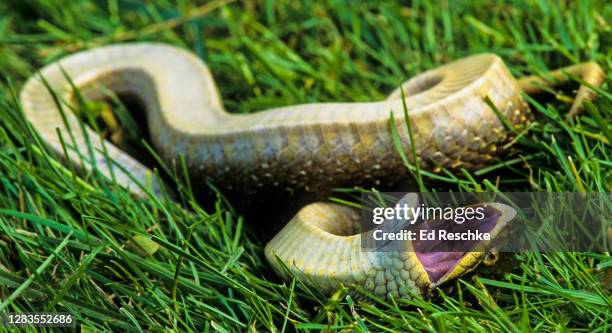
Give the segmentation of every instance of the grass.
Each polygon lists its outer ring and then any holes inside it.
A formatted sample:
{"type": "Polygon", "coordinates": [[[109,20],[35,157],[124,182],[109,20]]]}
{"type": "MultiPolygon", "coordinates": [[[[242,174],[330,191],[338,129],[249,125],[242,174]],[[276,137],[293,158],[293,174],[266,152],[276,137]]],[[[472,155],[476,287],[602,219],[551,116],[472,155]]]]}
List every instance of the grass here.
{"type": "MultiPolygon", "coordinates": [[[[517,77],[587,60],[598,61],[608,74],[612,64],[611,27],[612,7],[603,1],[416,1],[403,8],[394,3],[339,1],[243,1],[235,4],[217,0],[199,7],[191,1],[181,0],[145,4],[130,0],[69,1],[65,0],[14,1],[0,3],[0,94],[0,312],[54,311],[74,313],[85,331],[278,331],[571,331],[603,332],[612,330],[611,259],[608,253],[522,253],[505,255],[506,265],[481,270],[435,291],[433,298],[358,302],[342,287],[329,297],[296,281],[280,282],[263,258],[263,241],[231,205],[232,199],[219,196],[205,204],[195,201],[188,185],[178,181],[179,200],[135,200],[124,190],[95,173],[79,175],[47,154],[21,116],[17,93],[26,78],[40,66],[76,50],[122,41],[146,40],[175,44],[193,51],[210,65],[228,109],[235,113],[297,103],[344,100],[361,101],[380,99],[411,75],[444,62],[477,52],[493,52],[502,56],[517,77]]],[[[568,92],[558,92],[557,98],[529,100],[535,121],[506,147],[510,152],[488,167],[471,173],[467,171],[431,173],[408,164],[406,172],[415,171],[427,189],[477,191],[532,191],[611,192],[612,99],[609,73],[606,84],[598,90],[599,99],[579,118],[566,119],[568,92]]]]}

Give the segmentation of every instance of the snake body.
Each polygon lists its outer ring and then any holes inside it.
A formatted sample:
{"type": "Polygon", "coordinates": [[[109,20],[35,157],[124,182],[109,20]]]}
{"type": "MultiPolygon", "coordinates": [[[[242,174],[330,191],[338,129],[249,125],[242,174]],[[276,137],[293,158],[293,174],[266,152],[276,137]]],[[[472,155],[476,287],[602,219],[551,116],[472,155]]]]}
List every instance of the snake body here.
{"type": "MultiPolygon", "coordinates": [[[[471,56],[423,73],[409,80],[385,100],[365,103],[318,103],[281,107],[249,114],[230,114],[225,111],[216,86],[207,66],[194,55],[180,48],[154,43],[133,43],[107,46],[73,54],[47,66],[25,83],[20,96],[25,115],[49,147],[59,155],[64,155],[58,131],[69,148],[66,156],[71,162],[88,170],[94,162],[98,169],[141,196],[147,195],[135,182],[148,183],[150,170],[87,127],[82,127],[70,108],[75,99],[74,86],[87,99],[103,99],[104,87],[118,94],[135,96],[144,106],[151,138],[157,152],[170,163],[183,154],[192,177],[210,180],[224,188],[238,190],[247,195],[265,189],[299,189],[314,190],[367,181],[392,180],[406,173],[403,161],[395,146],[389,125],[391,116],[401,125],[404,118],[402,95],[403,90],[413,133],[411,142],[406,125],[396,126],[402,149],[409,153],[413,144],[422,167],[429,169],[441,167],[474,169],[484,165],[499,151],[498,144],[507,140],[508,132],[484,96],[510,124],[517,127],[527,123],[529,108],[521,96],[521,86],[497,55],[487,54],[471,56]]],[[[443,279],[432,281],[414,253],[360,253],[358,237],[349,232],[356,219],[354,210],[329,203],[316,203],[304,207],[266,247],[266,257],[279,273],[286,274],[283,265],[295,273],[330,290],[342,282],[359,284],[381,296],[419,293],[473,268],[482,258],[483,252],[468,253],[443,279]]]]}

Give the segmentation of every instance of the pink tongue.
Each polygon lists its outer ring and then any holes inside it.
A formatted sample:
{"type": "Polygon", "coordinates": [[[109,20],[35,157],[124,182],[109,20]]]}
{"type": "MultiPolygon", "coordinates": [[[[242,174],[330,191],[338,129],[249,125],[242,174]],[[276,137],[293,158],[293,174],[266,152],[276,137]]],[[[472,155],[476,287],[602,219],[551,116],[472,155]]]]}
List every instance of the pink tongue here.
{"type": "Polygon", "coordinates": [[[466,253],[462,252],[416,252],[417,256],[427,273],[432,284],[436,284],[446,273],[452,270],[463,257],[466,253]]]}
{"type": "MultiPolygon", "coordinates": [[[[476,240],[458,241],[447,241],[441,240],[431,241],[419,239],[413,242],[414,249],[419,260],[427,273],[432,284],[436,284],[444,275],[453,270],[466,254],[472,250],[480,242],[476,240]]],[[[422,230],[433,230],[437,234],[439,229],[444,229],[450,233],[455,232],[465,232],[468,230],[476,231],[476,229],[483,233],[491,231],[495,226],[499,220],[502,212],[490,207],[486,207],[484,220],[466,221],[462,224],[458,224],[451,221],[428,221],[415,226],[417,234],[422,230]]]]}

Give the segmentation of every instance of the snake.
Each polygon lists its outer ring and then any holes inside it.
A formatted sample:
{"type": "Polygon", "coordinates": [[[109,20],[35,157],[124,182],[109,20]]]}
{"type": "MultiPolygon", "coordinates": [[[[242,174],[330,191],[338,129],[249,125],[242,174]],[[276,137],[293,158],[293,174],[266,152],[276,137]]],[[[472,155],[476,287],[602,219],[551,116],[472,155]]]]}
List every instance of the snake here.
{"type": "MultiPolygon", "coordinates": [[[[367,102],[334,102],[291,105],[245,114],[227,113],[208,65],[194,54],[181,48],[160,43],[133,42],[99,47],[74,53],[47,65],[26,81],[20,93],[20,101],[27,120],[54,154],[86,171],[95,168],[125,187],[137,197],[146,198],[160,190],[153,171],[87,126],[73,112],[79,99],[104,100],[109,90],[119,96],[132,96],[143,106],[152,144],[161,158],[171,164],[183,157],[191,178],[210,181],[221,188],[240,192],[246,196],[266,191],[304,190],[315,191],[335,186],[392,181],[408,174],[403,158],[425,170],[475,170],[491,163],[497,155],[503,158],[503,145],[514,136],[510,128],[525,128],[532,116],[522,93],[534,95],[578,75],[582,82],[568,114],[573,115],[581,111],[583,101],[594,97],[593,87],[603,84],[604,72],[595,62],[588,62],[552,71],[543,76],[515,78],[498,55],[486,53],[461,58],[419,74],[402,84],[383,100],[367,102]],[[391,119],[407,120],[409,126],[390,127],[391,119]]],[[[331,202],[316,202],[304,206],[265,246],[265,255],[273,269],[284,278],[295,277],[324,291],[331,291],[342,285],[354,285],[381,297],[409,297],[426,294],[441,284],[469,272],[485,259],[489,244],[482,243],[464,253],[422,254],[415,250],[392,252],[362,251],[357,227],[360,214],[353,208],[331,202]]],[[[503,206],[494,206],[497,214],[496,233],[513,217],[503,206]]]]}

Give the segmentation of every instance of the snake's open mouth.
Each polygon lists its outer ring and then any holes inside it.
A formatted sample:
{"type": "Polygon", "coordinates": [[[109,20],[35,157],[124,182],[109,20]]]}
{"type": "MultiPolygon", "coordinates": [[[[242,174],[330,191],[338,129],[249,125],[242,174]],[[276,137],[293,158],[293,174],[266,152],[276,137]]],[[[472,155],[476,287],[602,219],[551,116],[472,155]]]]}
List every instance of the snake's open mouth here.
{"type": "Polygon", "coordinates": [[[434,240],[426,240],[418,239],[412,242],[416,256],[426,272],[432,285],[437,285],[447,280],[450,275],[460,266],[473,266],[473,251],[483,251],[490,247],[492,241],[502,242],[497,236],[514,215],[507,212],[508,206],[500,205],[495,207],[484,205],[484,218],[476,221],[466,221],[462,224],[452,223],[445,221],[428,221],[415,226],[416,232],[435,233],[438,237],[434,240]],[[469,232],[473,235],[482,234],[489,234],[489,240],[482,240],[475,236],[457,240],[448,240],[449,235],[464,235],[469,232]],[[446,239],[442,239],[442,234],[447,235],[446,239]]]}

